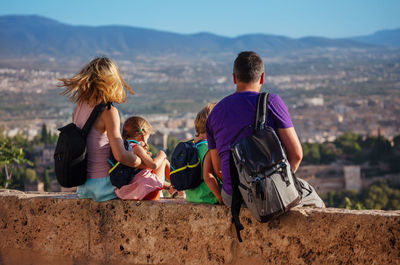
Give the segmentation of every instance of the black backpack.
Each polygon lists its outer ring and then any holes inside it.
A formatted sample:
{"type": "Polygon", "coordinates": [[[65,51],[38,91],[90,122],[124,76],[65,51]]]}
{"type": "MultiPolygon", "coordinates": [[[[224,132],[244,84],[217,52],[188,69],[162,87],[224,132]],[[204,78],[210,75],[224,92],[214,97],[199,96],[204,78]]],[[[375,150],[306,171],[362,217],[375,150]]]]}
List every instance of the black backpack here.
{"type": "MultiPolygon", "coordinates": [[[[58,129],[60,132],[54,154],[55,171],[57,179],[60,185],[64,187],[72,187],[79,186],[85,183],[87,172],[87,156],[86,139],[93,124],[106,107],[106,104],[98,104],[92,111],[87,121],[82,129],[78,128],[73,122],[63,127],[58,129]]],[[[109,109],[110,107],[111,103],[107,103],[109,109]]]]}
{"type": "Polygon", "coordinates": [[[181,142],[178,144],[173,152],[171,159],[171,169],[170,176],[171,184],[173,188],[180,191],[188,189],[193,189],[197,187],[202,183],[203,179],[201,175],[201,167],[200,160],[196,146],[206,141],[205,140],[199,141],[196,145],[193,140],[189,140],[191,141],[181,142]]]}
{"type": "Polygon", "coordinates": [[[254,130],[252,134],[231,145],[230,152],[230,171],[232,182],[232,203],[231,207],[232,215],[232,221],[235,225],[238,238],[241,243],[240,231],[243,227],[239,220],[240,208],[244,201],[254,218],[261,222],[265,222],[277,217],[300,203],[302,196],[302,190],[301,185],[292,171],[284,150],[278,137],[274,129],[266,125],[268,114],[268,94],[264,93],[260,93],[258,97],[257,106],[257,110],[254,125],[247,126],[240,131],[235,138],[246,128],[253,127],[254,130]]]}
{"type": "MultiPolygon", "coordinates": [[[[109,170],[110,180],[112,184],[118,188],[120,188],[125,185],[129,184],[129,182],[133,179],[136,174],[142,170],[143,169],[138,169],[124,165],[117,161],[114,157],[112,153],[112,151],[110,151],[110,157],[108,160],[109,164],[111,165],[111,169],[109,170]]],[[[131,151],[132,151],[131,147],[129,143],[130,142],[137,142],[133,140],[124,140],[124,146],[126,150],[131,151]]]]}

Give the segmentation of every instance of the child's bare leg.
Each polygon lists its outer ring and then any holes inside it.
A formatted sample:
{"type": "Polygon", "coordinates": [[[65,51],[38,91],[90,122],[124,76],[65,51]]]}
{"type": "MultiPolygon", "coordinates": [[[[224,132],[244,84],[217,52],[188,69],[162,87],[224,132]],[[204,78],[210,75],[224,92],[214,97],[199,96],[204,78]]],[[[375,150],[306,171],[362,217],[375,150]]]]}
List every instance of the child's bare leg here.
{"type": "Polygon", "coordinates": [[[159,167],[154,170],[154,172],[156,175],[159,181],[164,184],[166,175],[166,170],[165,170],[167,163],[166,165],[167,161],[169,164],[168,160],[164,159],[164,160],[159,167]]]}
{"type": "Polygon", "coordinates": [[[168,180],[170,180],[170,163],[166,158],[165,162],[166,160],[165,171],[165,175],[168,180]]]}

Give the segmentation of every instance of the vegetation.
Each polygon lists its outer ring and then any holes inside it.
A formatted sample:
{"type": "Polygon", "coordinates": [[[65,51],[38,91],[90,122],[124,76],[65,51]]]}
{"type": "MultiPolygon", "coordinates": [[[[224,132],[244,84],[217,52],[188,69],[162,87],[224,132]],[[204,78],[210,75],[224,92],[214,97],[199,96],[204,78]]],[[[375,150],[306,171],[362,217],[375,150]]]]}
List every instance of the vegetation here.
{"type": "Polygon", "coordinates": [[[331,191],[321,196],[325,203],[327,207],[334,207],[352,209],[368,209],[391,210],[400,210],[400,182],[395,180],[381,180],[371,185],[367,188],[361,192],[351,191],[343,191],[339,192],[331,191]]]}
{"type": "MultiPolygon", "coordinates": [[[[328,143],[303,143],[303,149],[304,157],[303,162],[306,164],[329,164],[339,160],[344,163],[348,163],[362,165],[368,165],[370,169],[362,171],[364,177],[377,176],[387,174],[400,173],[400,135],[398,135],[391,141],[380,135],[364,137],[358,134],[347,132],[337,138],[334,142],[328,143]],[[375,170],[370,168],[377,165],[375,170]]],[[[382,180],[374,183],[364,190],[359,192],[355,191],[331,191],[321,196],[328,207],[334,207],[352,209],[371,209],[394,210],[400,209],[400,182],[395,180],[382,180]]]]}
{"type": "Polygon", "coordinates": [[[16,165],[24,163],[33,164],[28,160],[26,159],[22,148],[19,148],[13,145],[11,139],[2,137],[0,139],[0,163],[4,170],[4,176],[0,182],[0,187],[3,186],[7,188],[12,181],[13,169],[16,165]]]}
{"type": "MultiPolygon", "coordinates": [[[[339,160],[345,162],[363,165],[367,164],[371,165],[382,164],[386,165],[386,172],[379,171],[371,174],[373,176],[378,176],[383,174],[400,172],[400,134],[391,141],[382,136],[375,136],[363,137],[357,134],[348,132],[338,137],[336,141],[327,143],[303,143],[304,164],[328,164],[339,160]]],[[[54,144],[58,137],[50,133],[43,124],[41,133],[30,141],[20,135],[12,137],[5,137],[0,129],[0,187],[5,187],[24,190],[24,183],[40,180],[44,182],[45,190],[50,192],[50,181],[55,178],[53,169],[49,166],[41,167],[34,150],[38,147],[54,144]]],[[[374,183],[364,190],[360,191],[332,191],[321,195],[327,206],[351,209],[367,209],[400,210],[400,180],[385,179],[374,183]]],[[[169,135],[167,142],[166,154],[170,157],[179,140],[169,135]]],[[[154,156],[159,150],[154,146],[150,144],[150,151],[154,156]]],[[[368,173],[362,175],[369,177],[368,173]]]]}
{"type": "Polygon", "coordinates": [[[347,132],[338,137],[335,142],[317,144],[319,143],[306,143],[302,144],[304,153],[303,164],[329,164],[335,161],[340,160],[354,164],[361,165],[367,163],[371,165],[376,165],[380,163],[387,165],[388,169],[386,173],[396,173],[400,172],[400,166],[398,162],[400,159],[400,135],[397,135],[391,142],[383,136],[372,136],[364,137],[358,134],[347,132]]]}
{"type": "Polygon", "coordinates": [[[35,155],[34,147],[41,147],[48,144],[53,144],[57,141],[57,136],[50,133],[47,129],[44,123],[40,134],[30,141],[21,135],[17,134],[15,137],[5,137],[2,130],[0,130],[0,187],[18,189],[24,189],[25,182],[33,182],[39,180],[43,181],[45,185],[45,190],[50,190],[50,183],[53,173],[52,175],[53,170],[49,167],[43,169],[39,167],[39,162],[35,155]]]}
{"type": "Polygon", "coordinates": [[[168,136],[167,141],[167,147],[166,154],[169,160],[170,160],[173,152],[176,146],[179,142],[180,141],[176,138],[172,136],[168,136]]]}

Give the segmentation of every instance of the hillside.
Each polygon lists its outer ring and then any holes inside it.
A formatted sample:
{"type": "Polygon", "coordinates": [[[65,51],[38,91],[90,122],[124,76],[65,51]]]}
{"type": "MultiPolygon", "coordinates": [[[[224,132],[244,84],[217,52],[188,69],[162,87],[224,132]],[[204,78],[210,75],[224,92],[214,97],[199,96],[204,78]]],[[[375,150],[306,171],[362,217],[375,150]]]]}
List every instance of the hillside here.
{"type": "Polygon", "coordinates": [[[106,54],[115,57],[128,58],[138,55],[169,55],[173,54],[196,57],[200,56],[227,53],[236,53],[242,50],[255,50],[264,55],[280,53],[286,53],[296,51],[330,47],[361,48],[370,47],[370,44],[361,43],[362,39],[358,41],[350,39],[331,39],[319,37],[310,37],[295,39],[282,36],[259,34],[245,35],[233,38],[225,37],[207,33],[200,33],[187,35],[127,26],[102,26],[96,27],[67,25],[54,20],[38,16],[8,16],[0,16],[0,58],[51,56],[56,58],[102,55],[106,54]]]}
{"type": "Polygon", "coordinates": [[[380,45],[394,47],[400,47],[400,29],[394,29],[392,30],[385,30],[379,31],[371,35],[365,36],[361,36],[352,38],[352,40],[375,45],[380,45]]]}

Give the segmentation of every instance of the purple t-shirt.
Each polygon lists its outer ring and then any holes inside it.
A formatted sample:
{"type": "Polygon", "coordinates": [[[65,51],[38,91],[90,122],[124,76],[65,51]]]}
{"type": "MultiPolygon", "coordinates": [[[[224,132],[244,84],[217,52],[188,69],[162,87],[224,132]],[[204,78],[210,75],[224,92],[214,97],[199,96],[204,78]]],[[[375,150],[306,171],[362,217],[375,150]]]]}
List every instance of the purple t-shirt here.
{"type": "MultiPolygon", "coordinates": [[[[213,109],[209,115],[206,124],[206,131],[209,149],[217,149],[219,155],[221,159],[221,167],[223,178],[223,190],[231,196],[232,192],[230,173],[229,157],[230,145],[235,142],[252,133],[252,129],[245,130],[237,139],[233,139],[239,131],[244,127],[254,123],[257,102],[258,92],[237,92],[222,99],[213,109]]],[[[268,102],[268,116],[267,125],[275,129],[280,128],[289,128],[293,126],[287,107],[281,98],[277,95],[269,93],[268,102]]]]}

